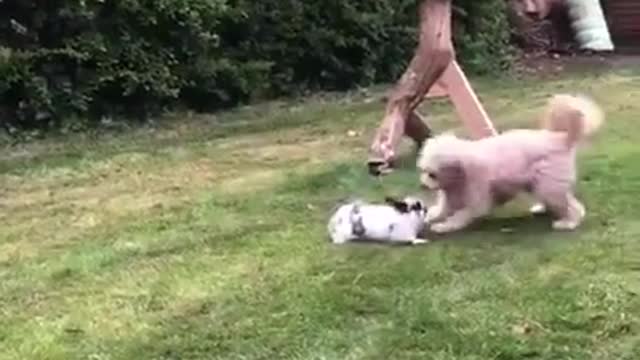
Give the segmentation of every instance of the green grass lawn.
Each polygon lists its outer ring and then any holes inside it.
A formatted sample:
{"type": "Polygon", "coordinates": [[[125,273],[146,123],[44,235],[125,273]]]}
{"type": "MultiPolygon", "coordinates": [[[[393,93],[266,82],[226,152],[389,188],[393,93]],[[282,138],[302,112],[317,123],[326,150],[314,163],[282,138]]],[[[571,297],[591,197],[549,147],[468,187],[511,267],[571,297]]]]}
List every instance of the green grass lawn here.
{"type": "MultiPolygon", "coordinates": [[[[366,149],[381,115],[380,93],[334,94],[296,102],[275,102],[213,116],[193,116],[190,121],[110,135],[72,137],[4,148],[0,156],[0,359],[566,359],[640,359],[640,210],[636,209],[640,195],[640,73],[620,70],[606,73],[575,74],[549,80],[475,80],[478,92],[499,129],[530,125],[548,96],[559,91],[583,91],[593,95],[606,109],[609,121],[597,141],[582,152],[579,192],[589,211],[586,223],[576,233],[553,233],[547,219],[528,217],[524,201],[514,203],[464,232],[441,237],[426,247],[330,246],[324,228],[332,207],[343,197],[361,196],[377,201],[387,194],[419,193],[411,147],[405,144],[406,159],[399,170],[380,181],[366,175],[366,149]]],[[[447,103],[438,102],[429,107],[433,127],[438,131],[460,126],[447,103]]]]}

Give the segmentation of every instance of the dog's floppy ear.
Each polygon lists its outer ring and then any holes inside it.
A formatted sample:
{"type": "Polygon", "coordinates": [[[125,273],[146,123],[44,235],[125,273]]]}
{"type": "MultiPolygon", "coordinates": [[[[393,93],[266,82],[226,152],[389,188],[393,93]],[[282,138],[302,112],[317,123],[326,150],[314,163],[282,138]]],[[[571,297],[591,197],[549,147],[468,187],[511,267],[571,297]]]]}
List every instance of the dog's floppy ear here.
{"type": "Polygon", "coordinates": [[[464,184],[466,180],[466,176],[464,167],[461,160],[453,159],[443,163],[440,167],[438,173],[438,181],[440,185],[443,189],[447,189],[458,188],[464,184]]]}
{"type": "Polygon", "coordinates": [[[402,213],[406,213],[409,211],[409,207],[406,202],[398,200],[392,197],[387,196],[389,197],[385,197],[385,202],[395,208],[398,212],[402,213]]]}

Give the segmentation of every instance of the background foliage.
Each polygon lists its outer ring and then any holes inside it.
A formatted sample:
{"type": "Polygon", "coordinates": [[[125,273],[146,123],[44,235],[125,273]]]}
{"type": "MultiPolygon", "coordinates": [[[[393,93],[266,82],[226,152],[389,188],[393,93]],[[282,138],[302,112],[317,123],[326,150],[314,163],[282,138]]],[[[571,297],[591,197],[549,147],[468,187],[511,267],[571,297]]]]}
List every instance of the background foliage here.
{"type": "MultiPolygon", "coordinates": [[[[102,119],[145,119],[149,114],[180,105],[201,111],[230,106],[260,98],[324,89],[336,90],[396,79],[412,55],[416,40],[417,0],[317,1],[289,0],[50,0],[46,1],[0,0],[0,123],[9,132],[30,129],[76,129],[102,119]]],[[[499,72],[507,67],[510,52],[504,0],[453,1],[457,8],[455,38],[459,58],[469,72],[499,72]]]]}

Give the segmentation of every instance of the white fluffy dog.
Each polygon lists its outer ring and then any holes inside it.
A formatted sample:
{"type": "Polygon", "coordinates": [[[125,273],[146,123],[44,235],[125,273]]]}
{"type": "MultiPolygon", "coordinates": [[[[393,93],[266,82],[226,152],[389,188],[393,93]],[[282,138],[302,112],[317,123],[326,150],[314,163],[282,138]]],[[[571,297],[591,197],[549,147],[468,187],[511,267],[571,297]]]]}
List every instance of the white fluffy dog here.
{"type": "Polygon", "coordinates": [[[436,204],[428,209],[425,219],[433,232],[444,233],[462,229],[478,218],[487,215],[493,208],[506,202],[520,192],[529,192],[539,202],[530,209],[535,213],[551,212],[554,217],[553,228],[557,230],[572,230],[578,227],[585,215],[585,207],[575,198],[574,189],[576,181],[576,151],[580,142],[596,132],[604,121],[604,114],[597,104],[584,97],[568,95],[556,95],[550,99],[542,117],[542,125],[540,130],[512,130],[496,136],[478,140],[464,140],[448,133],[428,140],[421,151],[417,164],[421,173],[420,180],[424,187],[437,191],[436,204]]]}
{"type": "Polygon", "coordinates": [[[424,244],[428,241],[417,237],[425,225],[424,221],[426,209],[422,201],[416,198],[408,197],[400,201],[390,198],[386,198],[386,204],[370,204],[359,201],[352,202],[340,206],[332,216],[328,224],[328,229],[332,242],[336,244],[341,244],[354,241],[374,241],[413,245],[424,244]]]}

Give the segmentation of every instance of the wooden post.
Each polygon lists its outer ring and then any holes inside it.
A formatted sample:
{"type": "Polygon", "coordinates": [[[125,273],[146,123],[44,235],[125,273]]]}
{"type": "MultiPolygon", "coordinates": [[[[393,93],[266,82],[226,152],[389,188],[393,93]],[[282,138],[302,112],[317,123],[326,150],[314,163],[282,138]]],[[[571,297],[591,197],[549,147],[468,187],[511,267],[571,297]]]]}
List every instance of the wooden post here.
{"type": "Polygon", "coordinates": [[[456,61],[453,61],[444,73],[439,81],[440,86],[450,99],[459,117],[472,136],[477,139],[498,134],[493,125],[484,108],[473,90],[464,73],[456,61]]]}
{"type": "MultiPolygon", "coordinates": [[[[406,130],[421,128],[423,133],[428,134],[429,130],[424,130],[425,126],[419,126],[418,121],[422,122],[418,114],[412,115],[430,88],[440,77],[454,57],[454,50],[451,38],[451,0],[423,0],[419,8],[420,24],[419,44],[409,65],[389,95],[387,102],[384,119],[376,134],[370,150],[369,169],[372,174],[378,175],[389,170],[395,157],[395,150],[406,130]],[[411,118],[411,126],[406,124],[411,118]]],[[[415,139],[419,138],[418,134],[411,134],[415,139]]]]}
{"type": "Polygon", "coordinates": [[[451,0],[423,0],[420,7],[420,35],[418,47],[407,69],[392,90],[388,98],[384,117],[371,145],[368,165],[370,173],[378,175],[391,171],[396,149],[403,135],[410,137],[419,145],[431,135],[430,130],[415,110],[420,104],[434,84],[437,84],[430,93],[437,95],[448,95],[465,123],[477,137],[495,134],[494,128],[459,66],[454,60],[455,54],[451,36],[451,0]]]}

